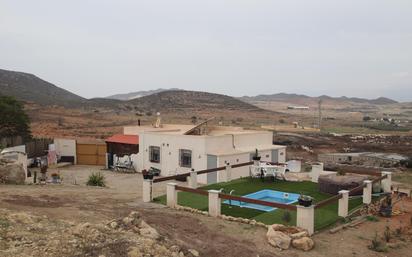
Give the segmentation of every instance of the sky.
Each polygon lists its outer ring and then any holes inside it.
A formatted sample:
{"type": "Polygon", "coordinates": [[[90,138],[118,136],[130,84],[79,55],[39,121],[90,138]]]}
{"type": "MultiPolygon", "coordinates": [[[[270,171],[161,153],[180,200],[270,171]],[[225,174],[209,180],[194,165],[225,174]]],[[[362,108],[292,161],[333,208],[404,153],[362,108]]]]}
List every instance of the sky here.
{"type": "Polygon", "coordinates": [[[31,73],[58,86],[87,98],[108,96],[113,94],[161,88],[176,88],[220,93],[235,96],[269,94],[284,92],[312,95],[351,96],[371,98],[383,96],[402,101],[412,101],[412,0],[276,0],[209,0],[205,1],[189,0],[75,0],[67,1],[45,0],[0,0],[0,68],[31,73]]]}

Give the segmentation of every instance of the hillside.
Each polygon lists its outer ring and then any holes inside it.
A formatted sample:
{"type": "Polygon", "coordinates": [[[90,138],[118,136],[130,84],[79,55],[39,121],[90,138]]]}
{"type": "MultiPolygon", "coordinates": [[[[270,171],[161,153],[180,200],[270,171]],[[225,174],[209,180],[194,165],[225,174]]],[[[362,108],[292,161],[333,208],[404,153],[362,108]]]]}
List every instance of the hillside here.
{"type": "Polygon", "coordinates": [[[263,95],[259,95],[251,97],[247,96],[241,97],[240,99],[247,102],[252,103],[258,101],[268,101],[266,102],[275,101],[284,102],[292,104],[305,105],[312,105],[317,103],[320,98],[323,102],[327,104],[348,104],[353,103],[366,104],[383,105],[390,104],[394,104],[398,103],[398,102],[388,98],[382,97],[375,99],[369,99],[353,97],[348,97],[344,96],[340,97],[332,97],[324,95],[317,97],[312,97],[305,95],[297,94],[277,93],[279,94],[263,95]]]}
{"type": "Polygon", "coordinates": [[[133,105],[142,110],[163,111],[170,111],[179,109],[206,110],[224,110],[247,111],[261,111],[263,110],[251,104],[242,101],[230,96],[205,92],[176,90],[177,91],[166,91],[143,97],[131,100],[126,102],[129,105],[133,105]]]}
{"type": "Polygon", "coordinates": [[[180,90],[176,88],[166,89],[164,89],[160,88],[155,90],[139,91],[121,94],[117,94],[110,96],[104,98],[110,99],[126,101],[142,97],[158,93],[166,91],[173,91],[180,90]]]}
{"type": "Polygon", "coordinates": [[[27,102],[31,102],[43,105],[69,105],[78,104],[87,100],[64,89],[58,87],[31,74],[20,72],[4,70],[0,70],[0,94],[14,97],[19,100],[27,102]]]}

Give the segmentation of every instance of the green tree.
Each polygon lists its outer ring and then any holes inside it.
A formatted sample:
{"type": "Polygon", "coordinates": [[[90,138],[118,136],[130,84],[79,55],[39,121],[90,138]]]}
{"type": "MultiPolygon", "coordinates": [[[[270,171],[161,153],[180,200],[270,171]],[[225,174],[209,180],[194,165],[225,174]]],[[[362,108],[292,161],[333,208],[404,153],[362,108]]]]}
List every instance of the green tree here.
{"type": "Polygon", "coordinates": [[[21,136],[25,139],[29,139],[31,136],[29,125],[30,122],[28,117],[24,110],[23,105],[18,101],[12,97],[8,96],[0,96],[0,137],[21,136]]]}

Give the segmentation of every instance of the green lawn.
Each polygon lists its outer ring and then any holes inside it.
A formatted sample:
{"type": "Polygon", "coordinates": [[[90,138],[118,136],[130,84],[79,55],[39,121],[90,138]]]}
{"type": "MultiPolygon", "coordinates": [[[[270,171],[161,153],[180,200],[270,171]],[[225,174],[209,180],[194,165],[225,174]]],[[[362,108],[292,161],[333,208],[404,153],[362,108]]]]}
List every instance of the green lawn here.
{"type": "MultiPolygon", "coordinates": [[[[200,188],[205,190],[214,189],[218,190],[223,188],[225,193],[235,190],[233,195],[241,196],[265,189],[269,189],[293,193],[298,193],[314,197],[315,203],[333,196],[332,195],[319,192],[317,184],[308,181],[302,182],[274,181],[276,182],[267,181],[263,182],[259,179],[244,178],[225,183],[220,183],[206,186],[200,188]]],[[[285,210],[279,209],[269,212],[260,211],[252,209],[244,208],[222,204],[221,212],[226,215],[253,219],[260,221],[266,224],[283,223],[282,216],[285,210]]],[[[315,210],[315,229],[319,230],[332,224],[339,219],[337,214],[338,208],[337,202],[336,202],[315,210]]],[[[178,192],[178,205],[187,206],[201,210],[207,211],[208,207],[208,200],[206,196],[184,192],[178,192]]],[[[349,200],[349,208],[352,209],[362,204],[362,198],[349,200]]],[[[154,199],[154,201],[164,204],[166,203],[166,196],[161,196],[154,199]]],[[[295,225],[296,219],[296,211],[290,211],[292,217],[290,225],[295,225]]]]}

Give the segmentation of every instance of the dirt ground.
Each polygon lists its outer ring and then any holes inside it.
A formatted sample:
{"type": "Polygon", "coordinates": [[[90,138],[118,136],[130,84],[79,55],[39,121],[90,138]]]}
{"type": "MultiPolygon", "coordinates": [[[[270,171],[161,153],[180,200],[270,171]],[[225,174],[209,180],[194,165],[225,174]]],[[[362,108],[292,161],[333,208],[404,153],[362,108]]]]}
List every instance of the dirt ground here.
{"type": "MultiPolygon", "coordinates": [[[[0,209],[15,212],[26,212],[33,215],[46,216],[50,222],[62,220],[76,224],[84,222],[95,223],[106,223],[111,220],[124,217],[132,211],[139,211],[146,222],[157,230],[163,236],[172,242],[187,249],[196,249],[203,256],[213,257],[218,256],[237,257],[258,256],[262,257],[277,256],[367,256],[410,256],[412,247],[410,243],[399,246],[384,253],[378,253],[368,249],[371,240],[377,231],[381,235],[388,222],[393,229],[402,225],[409,225],[411,221],[412,201],[405,201],[397,207],[403,209],[406,213],[387,220],[382,218],[377,222],[365,222],[357,227],[344,230],[334,234],[324,231],[315,235],[315,249],[309,252],[303,252],[295,250],[280,251],[270,246],[266,241],[266,229],[185,212],[173,210],[157,204],[141,202],[141,190],[142,178],[140,174],[122,174],[103,171],[98,167],[90,166],[72,166],[58,170],[63,178],[63,185],[0,185],[0,209]],[[107,188],[88,187],[84,184],[89,174],[100,170],[106,176],[107,188]]],[[[155,184],[155,196],[165,193],[165,183],[155,184]]]]}

